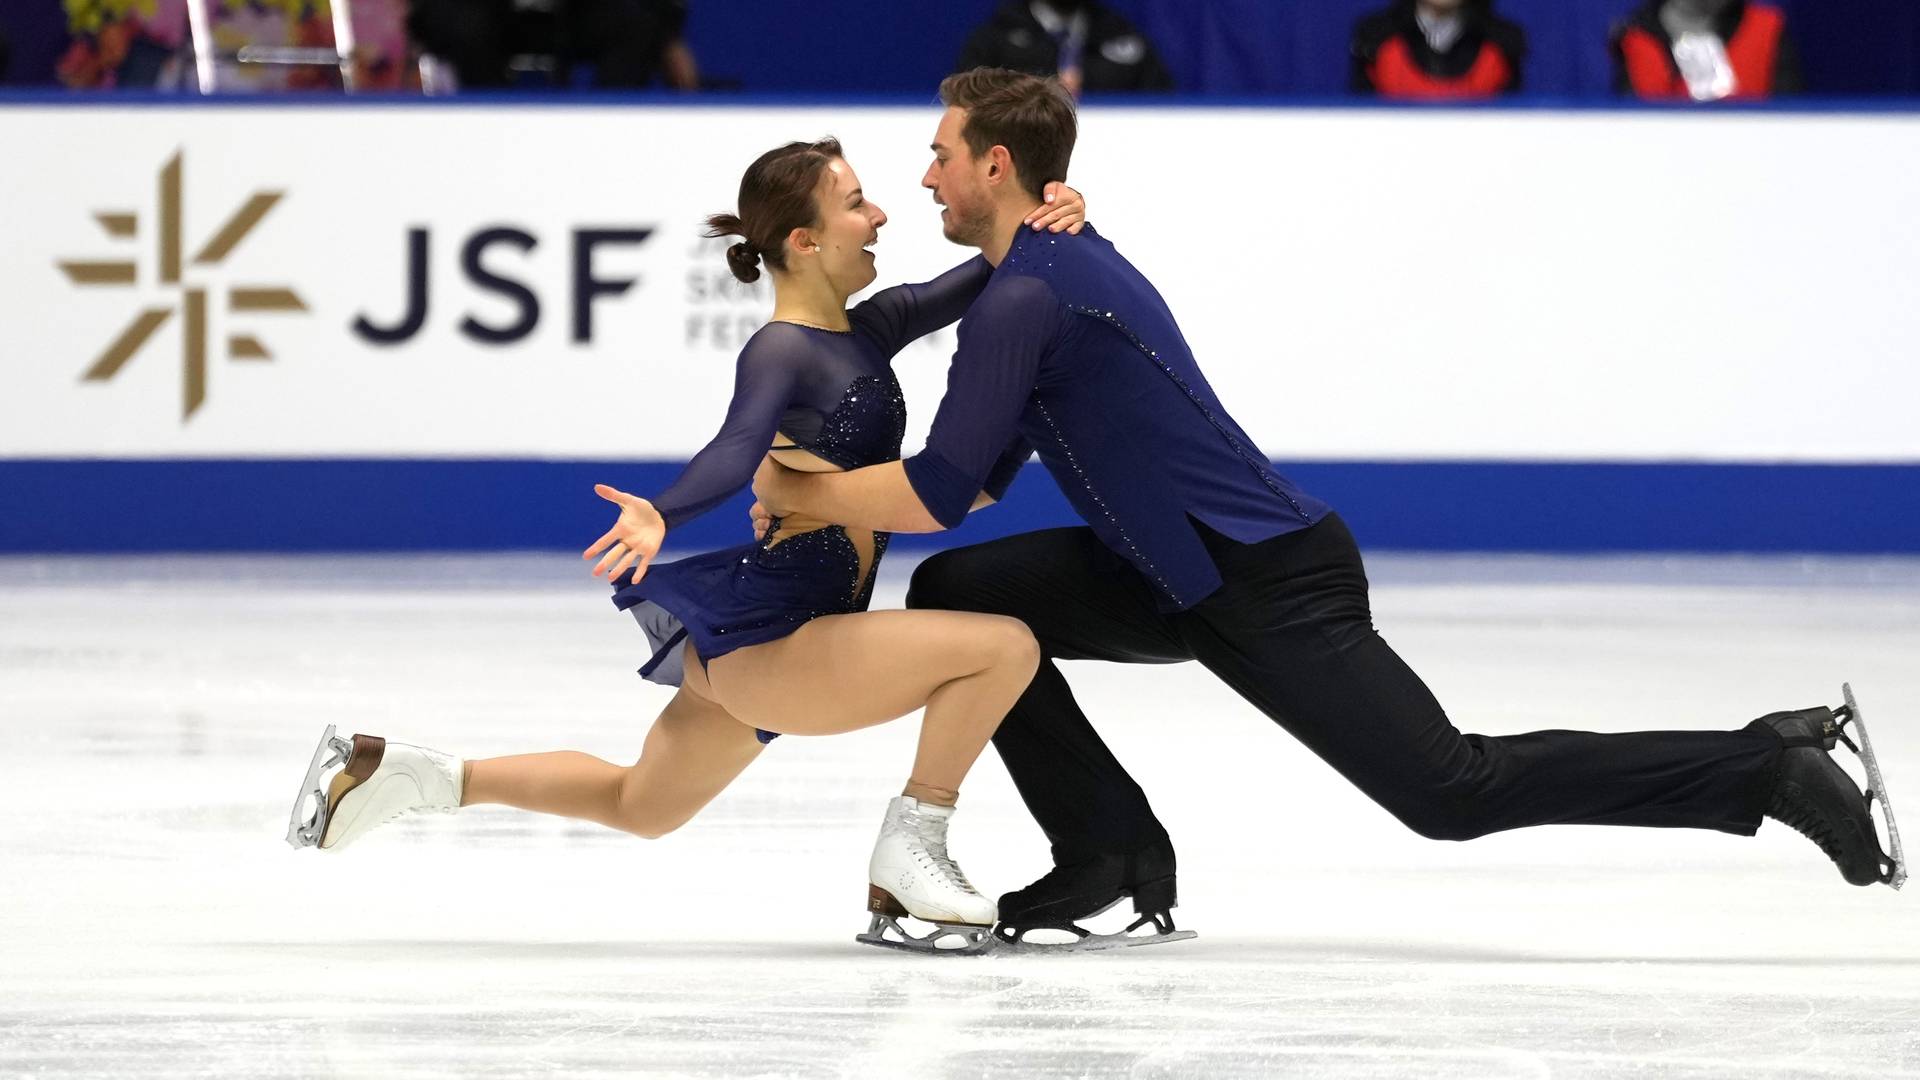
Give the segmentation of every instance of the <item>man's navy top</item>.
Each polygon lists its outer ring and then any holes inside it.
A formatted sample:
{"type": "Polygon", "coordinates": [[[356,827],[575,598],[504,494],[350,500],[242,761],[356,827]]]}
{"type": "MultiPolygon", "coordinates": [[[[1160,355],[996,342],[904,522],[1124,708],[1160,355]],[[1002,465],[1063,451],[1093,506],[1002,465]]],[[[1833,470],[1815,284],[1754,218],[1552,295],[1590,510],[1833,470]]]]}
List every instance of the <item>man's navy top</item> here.
{"type": "Polygon", "coordinates": [[[999,499],[1022,462],[1036,450],[1074,508],[1108,547],[1127,559],[1155,585],[1167,610],[1187,609],[1219,588],[1221,577],[1190,518],[1242,544],[1310,527],[1330,509],[1283,477],[1227,412],[1202,374],[1167,306],[1152,284],[1089,226],[1078,236],[1020,230],[1007,256],[962,321],[949,384],[923,451],[904,462],[911,486],[934,518],[949,528],[961,523],[979,491],[999,499]]]}

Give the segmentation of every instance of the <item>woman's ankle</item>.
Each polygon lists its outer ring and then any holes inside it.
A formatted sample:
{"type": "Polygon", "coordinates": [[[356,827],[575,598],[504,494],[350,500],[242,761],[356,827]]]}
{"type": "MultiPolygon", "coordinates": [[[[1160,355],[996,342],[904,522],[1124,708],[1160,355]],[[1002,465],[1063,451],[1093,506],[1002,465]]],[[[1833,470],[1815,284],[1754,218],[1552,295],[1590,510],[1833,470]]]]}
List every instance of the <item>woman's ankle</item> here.
{"type": "Polygon", "coordinates": [[[941,787],[910,779],[903,790],[902,795],[915,799],[919,803],[948,807],[956,806],[959,793],[958,789],[941,787]]]}

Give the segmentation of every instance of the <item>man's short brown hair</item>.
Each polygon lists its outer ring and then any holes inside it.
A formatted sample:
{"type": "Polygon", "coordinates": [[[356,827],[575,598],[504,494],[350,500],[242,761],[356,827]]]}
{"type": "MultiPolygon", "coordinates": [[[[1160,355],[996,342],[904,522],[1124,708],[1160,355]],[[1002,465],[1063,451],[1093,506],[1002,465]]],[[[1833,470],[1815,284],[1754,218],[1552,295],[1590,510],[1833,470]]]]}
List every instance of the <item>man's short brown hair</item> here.
{"type": "Polygon", "coordinates": [[[1034,198],[1041,199],[1044,187],[1050,181],[1065,181],[1078,130],[1074,103],[1059,82],[1009,70],[983,67],[951,75],[942,82],[939,91],[942,104],[968,112],[962,134],[973,156],[983,156],[995,145],[1004,146],[1013,160],[1023,188],[1034,198]]]}

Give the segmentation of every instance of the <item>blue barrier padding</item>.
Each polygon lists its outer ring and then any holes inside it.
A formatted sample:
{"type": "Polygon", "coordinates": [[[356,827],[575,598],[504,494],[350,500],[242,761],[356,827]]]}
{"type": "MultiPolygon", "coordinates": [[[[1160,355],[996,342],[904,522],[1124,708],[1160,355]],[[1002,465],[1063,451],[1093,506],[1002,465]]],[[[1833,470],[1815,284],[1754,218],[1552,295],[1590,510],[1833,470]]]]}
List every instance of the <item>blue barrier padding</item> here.
{"type": "MultiPolygon", "coordinates": [[[[644,495],[661,490],[677,475],[682,463],[443,459],[105,460],[0,459],[0,552],[351,551],[581,549],[609,527],[616,511],[590,490],[599,481],[644,495]]],[[[1618,552],[1622,551],[1920,553],[1920,463],[1855,465],[1454,461],[1287,463],[1281,469],[1338,509],[1368,548],[1452,551],[1618,552]]],[[[1078,521],[1043,468],[1025,468],[1007,498],[948,534],[897,537],[903,546],[947,546],[1078,521]]],[[[746,494],[676,531],[670,542],[677,549],[721,547],[746,540],[746,494]]]]}
{"type": "Polygon", "coordinates": [[[1653,463],[1423,462],[1417,463],[1323,462],[1284,466],[1291,477],[1338,508],[1365,546],[1403,549],[1568,552],[1658,551],[1878,553],[1920,552],[1920,464],[1852,465],[1653,463]]]}

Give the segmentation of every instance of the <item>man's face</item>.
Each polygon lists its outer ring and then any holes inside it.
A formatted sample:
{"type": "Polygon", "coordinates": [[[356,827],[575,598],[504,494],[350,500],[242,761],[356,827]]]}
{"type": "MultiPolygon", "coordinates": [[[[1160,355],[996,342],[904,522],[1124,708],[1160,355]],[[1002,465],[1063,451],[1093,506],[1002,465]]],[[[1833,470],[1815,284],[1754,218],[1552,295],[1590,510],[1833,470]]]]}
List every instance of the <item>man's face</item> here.
{"type": "Polygon", "coordinates": [[[965,110],[949,106],[941,119],[932,143],[934,158],[922,181],[923,186],[932,192],[935,202],[943,206],[942,224],[945,237],[954,243],[970,246],[980,246],[991,240],[994,211],[990,190],[985,181],[986,163],[973,156],[962,135],[966,117],[965,110]]]}

